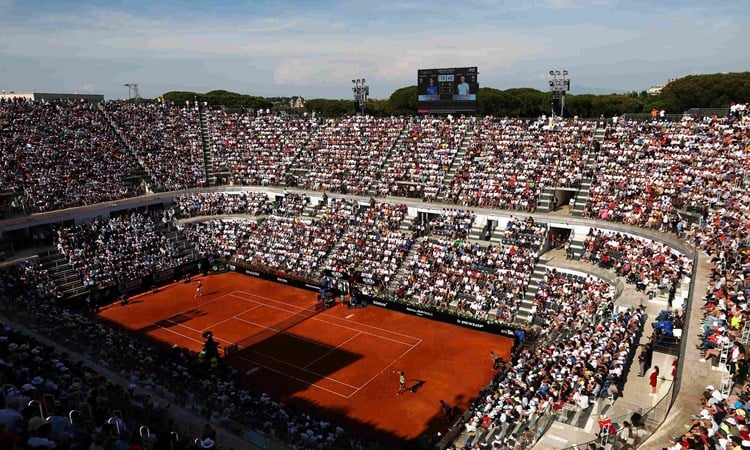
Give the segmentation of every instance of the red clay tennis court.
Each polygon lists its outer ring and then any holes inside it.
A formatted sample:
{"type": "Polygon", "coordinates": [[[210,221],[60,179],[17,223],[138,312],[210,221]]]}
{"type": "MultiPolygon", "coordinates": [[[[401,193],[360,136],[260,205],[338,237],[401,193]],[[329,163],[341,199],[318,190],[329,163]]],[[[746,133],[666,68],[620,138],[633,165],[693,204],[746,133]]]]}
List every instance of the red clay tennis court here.
{"type": "Polygon", "coordinates": [[[439,403],[441,399],[464,410],[492,376],[490,349],[507,359],[514,342],[510,339],[376,307],[352,309],[339,305],[310,316],[309,308],[316,304],[316,293],[234,273],[227,273],[169,286],[156,293],[142,295],[126,306],[114,305],[100,312],[100,317],[167,343],[198,350],[202,349],[204,332],[209,330],[224,348],[241,341],[247,342],[226,360],[245,374],[249,382],[278,399],[320,415],[349,430],[397,444],[445,428],[439,403]],[[398,376],[394,371],[405,371],[408,387],[417,386],[416,392],[397,396],[398,376]],[[197,280],[203,279],[204,295],[195,299],[197,280]]]}

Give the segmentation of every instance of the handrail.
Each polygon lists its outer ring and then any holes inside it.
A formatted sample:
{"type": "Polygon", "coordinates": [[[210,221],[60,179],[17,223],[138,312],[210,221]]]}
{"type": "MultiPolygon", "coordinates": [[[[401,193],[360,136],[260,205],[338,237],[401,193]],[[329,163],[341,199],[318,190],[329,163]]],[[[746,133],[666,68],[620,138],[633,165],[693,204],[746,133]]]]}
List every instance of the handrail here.
{"type": "Polygon", "coordinates": [[[36,407],[39,409],[40,415],[39,417],[43,417],[42,418],[46,417],[42,403],[38,400],[32,400],[28,403],[27,407],[36,407]]]}
{"type": "Polygon", "coordinates": [[[107,421],[108,424],[114,424],[117,432],[118,437],[120,434],[120,424],[119,426],[120,419],[114,417],[110,417],[107,421]]]}
{"type": "Polygon", "coordinates": [[[81,411],[74,409],[69,411],[68,416],[69,422],[71,425],[75,425],[75,421],[74,416],[76,414],[80,416],[82,413],[81,411]]]}

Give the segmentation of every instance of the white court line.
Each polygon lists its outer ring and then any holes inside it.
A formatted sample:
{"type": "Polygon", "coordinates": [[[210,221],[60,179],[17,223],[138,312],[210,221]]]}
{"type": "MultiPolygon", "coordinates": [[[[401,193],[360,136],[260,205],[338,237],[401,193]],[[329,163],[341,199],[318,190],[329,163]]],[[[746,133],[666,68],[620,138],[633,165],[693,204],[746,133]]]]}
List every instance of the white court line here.
{"type": "MultiPolygon", "coordinates": [[[[213,300],[207,301],[208,302],[197,303],[185,309],[179,311],[171,315],[170,317],[173,317],[195,309],[201,306],[208,305],[222,299],[222,298],[231,296],[231,292],[230,294],[224,294],[220,296],[213,300]]],[[[167,320],[168,318],[166,319],[161,319],[163,320],[167,320]]]]}
{"type": "MultiPolygon", "coordinates": [[[[231,320],[236,318],[236,315],[234,315],[230,317],[214,324],[207,327],[201,330],[201,331],[205,331],[209,329],[217,326],[231,320]]],[[[245,310],[238,314],[243,314],[247,312],[249,312],[261,307],[261,305],[259,305],[252,308],[245,310]]]]}
{"type": "MultiPolygon", "coordinates": [[[[308,319],[309,320],[317,321],[342,328],[358,332],[382,339],[391,341],[406,346],[411,346],[419,344],[422,340],[420,338],[416,344],[399,341],[394,339],[353,328],[333,322],[327,321],[314,316],[308,319]]],[[[282,308],[258,302],[254,300],[244,298],[233,294],[228,294],[233,297],[244,300],[244,301],[262,305],[271,308],[293,314],[294,312],[282,308]]],[[[406,336],[413,339],[417,339],[410,336],[406,336]]]]}
{"type": "Polygon", "coordinates": [[[158,325],[156,325],[157,327],[162,329],[168,332],[173,333],[184,338],[197,342],[201,344],[205,344],[205,343],[178,332],[162,326],[158,325]]]}
{"type": "Polygon", "coordinates": [[[383,370],[372,377],[362,385],[353,392],[349,397],[350,398],[353,396],[363,388],[384,372],[408,353],[415,348],[419,344],[416,344],[410,348],[397,358],[387,365],[385,367],[383,370]]]}
{"type": "MultiPolygon", "coordinates": [[[[322,347],[328,347],[328,346],[319,342],[306,338],[302,336],[295,335],[275,328],[266,326],[244,319],[238,317],[234,317],[234,319],[253,325],[258,327],[276,332],[280,334],[285,334],[291,336],[300,340],[308,342],[316,345],[322,347]]],[[[247,337],[253,337],[252,335],[247,337]]]]}
{"type": "MultiPolygon", "coordinates": [[[[201,331],[183,324],[178,323],[170,320],[164,319],[163,322],[167,322],[171,323],[176,326],[182,327],[198,333],[202,333],[201,331]]],[[[217,340],[222,341],[226,343],[232,344],[232,342],[218,337],[216,337],[217,340]]],[[[156,326],[169,330],[168,328],[162,327],[158,325],[156,326]]],[[[199,342],[203,344],[206,343],[196,340],[194,341],[199,342]]]]}
{"type": "Polygon", "coordinates": [[[239,358],[251,363],[282,375],[296,380],[302,382],[303,384],[315,387],[339,396],[343,398],[350,398],[350,396],[346,396],[342,394],[327,388],[318,385],[307,380],[302,379],[288,374],[281,371],[264,365],[252,360],[243,357],[239,358]]]}
{"type": "Polygon", "coordinates": [[[254,354],[276,361],[290,367],[309,373],[318,377],[327,379],[333,382],[341,385],[346,386],[352,389],[357,389],[357,387],[324,375],[318,373],[295,365],[269,355],[252,350],[249,351],[254,354]]]}
{"type": "Polygon", "coordinates": [[[340,347],[349,342],[355,338],[361,335],[363,333],[357,333],[357,334],[351,337],[334,348],[325,353],[321,356],[317,358],[313,361],[303,367],[303,369],[305,369],[322,359],[340,348],[340,347]]]}
{"type": "Polygon", "coordinates": [[[345,315],[345,319],[349,319],[355,315],[356,314],[351,313],[353,314],[350,314],[346,316],[345,315]]]}
{"type": "MultiPolygon", "coordinates": [[[[321,314],[321,316],[328,317],[355,323],[362,326],[393,334],[412,339],[416,340],[421,342],[423,339],[412,336],[390,330],[379,327],[346,320],[341,318],[337,316],[326,314],[321,314]]],[[[243,298],[231,294],[233,294],[238,292],[267,300],[287,306],[290,306],[302,310],[307,309],[305,308],[290,304],[274,299],[256,294],[243,291],[237,290],[226,295],[229,295],[238,298],[243,298]]],[[[408,345],[413,345],[411,344],[405,344],[408,345]]]]}

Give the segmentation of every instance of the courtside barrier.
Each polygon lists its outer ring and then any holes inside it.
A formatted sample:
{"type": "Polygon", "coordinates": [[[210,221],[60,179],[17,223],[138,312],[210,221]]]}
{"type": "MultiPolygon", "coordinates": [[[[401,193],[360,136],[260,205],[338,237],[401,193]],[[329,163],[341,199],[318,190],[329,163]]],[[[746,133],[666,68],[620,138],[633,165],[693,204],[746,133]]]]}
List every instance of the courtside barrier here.
{"type": "MultiPolygon", "coordinates": [[[[433,308],[427,308],[403,302],[397,300],[358,294],[357,298],[364,300],[371,305],[399,312],[455,325],[471,329],[521,340],[528,333],[528,329],[520,324],[507,324],[484,322],[471,318],[458,316],[447,311],[438,310],[433,308]]],[[[278,272],[272,272],[235,262],[226,264],[226,268],[231,271],[298,288],[319,292],[320,285],[309,280],[278,272]]]]}
{"type": "Polygon", "coordinates": [[[133,279],[103,287],[92,287],[88,293],[84,293],[70,300],[74,303],[79,304],[83,307],[88,306],[105,305],[126,297],[131,297],[189,277],[209,270],[209,262],[207,258],[203,258],[198,260],[188,262],[181,265],[158,271],[140,278],[133,279]]]}

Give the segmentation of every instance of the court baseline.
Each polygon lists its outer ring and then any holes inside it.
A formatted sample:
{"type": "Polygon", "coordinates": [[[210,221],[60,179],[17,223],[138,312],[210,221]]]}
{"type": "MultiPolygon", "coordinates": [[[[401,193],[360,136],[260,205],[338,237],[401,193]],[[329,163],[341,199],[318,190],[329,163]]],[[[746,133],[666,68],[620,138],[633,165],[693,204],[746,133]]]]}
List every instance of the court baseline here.
{"type": "MultiPolygon", "coordinates": [[[[310,320],[357,332],[354,336],[347,339],[303,367],[298,366],[269,355],[255,351],[251,351],[263,358],[267,358],[290,367],[355,390],[347,395],[302,379],[277,368],[273,368],[242,356],[241,359],[266,369],[345,398],[350,398],[370,383],[381,374],[421,343],[422,339],[374,326],[359,323],[326,314],[325,317],[345,321],[347,326],[317,317],[311,317],[310,320]],[[362,335],[366,335],[386,340],[409,347],[404,352],[385,367],[359,386],[355,386],[315,372],[307,368],[328,356],[347,343],[362,335]],[[353,324],[383,332],[415,340],[414,344],[406,342],[348,326],[353,324]]],[[[164,321],[197,333],[210,329],[234,319],[263,329],[280,332],[301,340],[320,345],[320,344],[304,337],[292,334],[238,317],[259,308],[265,307],[293,314],[297,312],[287,309],[250,299],[235,294],[240,293],[296,309],[300,311],[308,309],[267,297],[243,291],[234,291],[206,302],[195,305],[199,307],[214,303],[228,296],[256,305],[218,322],[201,330],[166,319],[164,321]]],[[[196,339],[172,329],[161,325],[156,326],[169,332],[198,343],[204,343],[196,339]]],[[[232,345],[232,342],[215,335],[216,340],[232,345]]],[[[175,314],[176,315],[195,309],[195,307],[189,307],[175,314]]]]}

